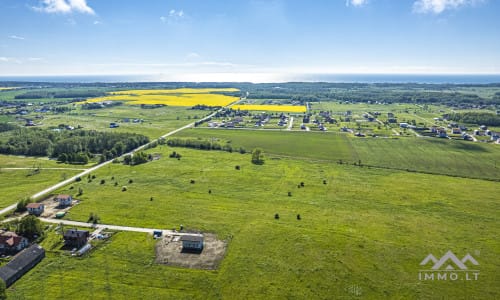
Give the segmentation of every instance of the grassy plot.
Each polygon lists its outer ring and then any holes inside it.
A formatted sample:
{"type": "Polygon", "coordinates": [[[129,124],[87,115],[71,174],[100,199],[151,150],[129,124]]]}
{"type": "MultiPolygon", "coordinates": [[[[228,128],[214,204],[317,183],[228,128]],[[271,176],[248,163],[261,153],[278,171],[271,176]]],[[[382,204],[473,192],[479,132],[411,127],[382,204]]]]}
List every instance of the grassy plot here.
{"type": "Polygon", "coordinates": [[[435,173],[467,177],[484,178],[498,180],[500,179],[500,148],[495,145],[490,145],[460,141],[447,140],[432,138],[412,138],[390,139],[353,139],[349,141],[364,164],[393,168],[415,170],[415,171],[435,173]]]}
{"type": "Polygon", "coordinates": [[[42,168],[52,168],[77,169],[85,169],[86,166],[77,165],[63,164],[59,163],[55,160],[48,159],[47,157],[28,157],[22,156],[6,155],[0,154],[0,169],[11,168],[27,168],[31,169],[42,168]]]}
{"type": "Polygon", "coordinates": [[[0,202],[0,207],[3,208],[17,202],[22,198],[29,197],[38,192],[69,177],[81,172],[76,170],[49,170],[41,168],[37,173],[36,169],[18,170],[10,170],[0,169],[0,189],[1,193],[0,202]]]}
{"type": "Polygon", "coordinates": [[[259,105],[243,104],[241,105],[234,105],[232,108],[236,110],[262,111],[267,111],[286,112],[301,113],[306,112],[306,107],[304,106],[288,105],[259,105]]]}
{"type": "Polygon", "coordinates": [[[156,138],[174,129],[181,127],[202,117],[210,113],[208,111],[192,110],[185,107],[163,107],[152,109],[144,109],[137,106],[115,106],[115,107],[91,110],[83,110],[79,108],[68,114],[47,114],[37,127],[43,128],[56,127],[63,124],[72,126],[76,128],[80,126],[87,130],[91,130],[121,132],[136,133],[143,134],[151,138],[156,138]],[[119,128],[109,128],[110,122],[115,122],[119,124],[119,128]],[[134,123],[134,119],[144,120],[142,122],[134,123]]]}
{"type": "Polygon", "coordinates": [[[220,138],[226,140],[231,140],[233,148],[244,147],[248,150],[258,147],[263,148],[267,153],[281,155],[335,161],[342,160],[348,163],[361,162],[369,165],[387,168],[392,168],[467,177],[493,179],[500,180],[500,148],[495,145],[490,145],[460,141],[453,141],[441,139],[411,138],[390,139],[376,138],[358,138],[336,133],[317,133],[309,132],[249,131],[201,129],[193,129],[180,132],[176,136],[208,138],[220,138]]]}
{"type": "Polygon", "coordinates": [[[159,160],[133,167],[113,165],[96,172],[96,179],[89,183],[85,180],[73,186],[84,189],[82,202],[67,215],[75,220],[86,220],[91,212],[98,213],[103,223],[160,228],[172,228],[182,224],[186,227],[216,233],[220,238],[230,240],[227,254],[216,272],[179,269],[153,265],[153,239],[138,234],[120,233],[107,245],[92,253],[90,258],[69,260],[65,257],[51,256],[10,289],[11,296],[33,298],[45,295],[50,298],[80,298],[99,297],[119,299],[149,296],[160,298],[177,298],[182,297],[242,299],[297,298],[402,298],[459,298],[466,294],[471,298],[491,299],[500,296],[500,289],[497,285],[500,248],[497,237],[499,227],[497,194],[500,190],[496,182],[334,164],[291,159],[267,159],[264,165],[257,166],[250,163],[250,155],[163,147],[149,150],[163,155],[159,160]],[[430,253],[440,257],[450,249],[462,258],[467,253],[477,256],[480,263],[481,278],[476,282],[424,282],[418,280],[419,263],[430,253]],[[31,287],[38,281],[43,281],[43,293],[36,294],[31,287]],[[166,157],[173,149],[183,154],[181,160],[166,157]],[[279,214],[279,221],[274,218],[275,212],[279,214]]]}
{"type": "Polygon", "coordinates": [[[219,138],[230,141],[234,149],[242,147],[249,151],[256,147],[262,147],[267,153],[288,156],[299,157],[322,160],[337,160],[341,159],[351,161],[358,161],[356,153],[350,148],[349,139],[345,134],[332,133],[304,132],[249,130],[231,130],[209,129],[188,129],[178,133],[174,136],[184,137],[219,138]]]}

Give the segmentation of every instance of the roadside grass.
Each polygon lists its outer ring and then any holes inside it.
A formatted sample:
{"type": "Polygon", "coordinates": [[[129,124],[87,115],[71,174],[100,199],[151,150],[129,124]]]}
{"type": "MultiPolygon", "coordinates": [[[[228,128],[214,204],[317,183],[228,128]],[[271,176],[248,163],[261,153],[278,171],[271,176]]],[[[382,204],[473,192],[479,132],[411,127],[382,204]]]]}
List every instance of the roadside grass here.
{"type": "Polygon", "coordinates": [[[500,180],[500,148],[496,145],[481,144],[464,141],[430,138],[358,138],[338,133],[325,133],[273,131],[198,129],[185,130],[175,135],[184,137],[217,138],[231,141],[234,150],[241,146],[250,151],[256,147],[261,147],[268,154],[323,160],[334,162],[342,161],[351,164],[360,162],[364,164],[380,167],[465,177],[500,180]]]}
{"type": "MultiPolygon", "coordinates": [[[[85,222],[90,212],[98,213],[103,223],[171,229],[183,224],[185,228],[217,233],[219,238],[229,240],[228,251],[218,271],[200,271],[154,265],[153,239],[149,235],[123,232],[85,258],[79,259],[49,254],[48,258],[9,289],[9,295],[15,298],[57,298],[85,299],[90,297],[119,299],[144,297],[163,298],[226,298],[230,299],[309,298],[446,298],[497,298],[500,294],[497,271],[500,266],[500,245],[497,238],[499,225],[497,195],[500,190],[497,182],[407,172],[286,158],[268,157],[263,165],[252,165],[248,154],[163,147],[148,150],[163,155],[159,160],[136,166],[112,165],[95,172],[96,179],[89,183],[85,180],[72,185],[84,189],[80,204],[72,209],[67,217],[85,222]],[[418,280],[419,263],[430,253],[440,257],[449,249],[461,257],[470,252],[480,263],[481,278],[475,282],[424,282],[418,280]],[[173,150],[183,154],[180,160],[167,157],[173,150]],[[42,287],[42,291],[34,289],[35,284],[42,287]],[[279,221],[274,218],[274,213],[279,213],[279,221]],[[127,186],[127,191],[122,192],[122,186],[127,186]]],[[[57,192],[69,193],[69,186],[57,192]]]]}

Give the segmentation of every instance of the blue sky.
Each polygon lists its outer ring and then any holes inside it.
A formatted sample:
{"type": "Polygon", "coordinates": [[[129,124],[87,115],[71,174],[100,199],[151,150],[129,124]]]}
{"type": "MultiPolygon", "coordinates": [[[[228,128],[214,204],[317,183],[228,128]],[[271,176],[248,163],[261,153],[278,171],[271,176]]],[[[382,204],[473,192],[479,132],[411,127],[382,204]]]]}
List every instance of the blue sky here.
{"type": "Polygon", "coordinates": [[[490,0],[282,0],[79,0],[0,0],[0,75],[134,74],[161,74],[165,80],[247,80],[251,77],[264,81],[280,74],[323,73],[500,73],[500,1],[490,0]]]}

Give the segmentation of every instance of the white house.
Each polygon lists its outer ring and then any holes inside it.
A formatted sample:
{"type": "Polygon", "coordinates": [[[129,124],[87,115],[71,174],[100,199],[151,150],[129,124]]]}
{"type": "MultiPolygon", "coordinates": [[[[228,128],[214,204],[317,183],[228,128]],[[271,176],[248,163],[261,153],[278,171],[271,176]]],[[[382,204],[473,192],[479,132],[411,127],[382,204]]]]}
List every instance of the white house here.
{"type": "Polygon", "coordinates": [[[72,196],[70,195],[61,194],[57,196],[53,199],[59,202],[59,206],[70,206],[72,203],[72,196]]]}
{"type": "Polygon", "coordinates": [[[44,204],[40,203],[29,203],[26,207],[28,211],[28,213],[32,215],[36,215],[38,216],[42,214],[44,210],[44,204]]]}

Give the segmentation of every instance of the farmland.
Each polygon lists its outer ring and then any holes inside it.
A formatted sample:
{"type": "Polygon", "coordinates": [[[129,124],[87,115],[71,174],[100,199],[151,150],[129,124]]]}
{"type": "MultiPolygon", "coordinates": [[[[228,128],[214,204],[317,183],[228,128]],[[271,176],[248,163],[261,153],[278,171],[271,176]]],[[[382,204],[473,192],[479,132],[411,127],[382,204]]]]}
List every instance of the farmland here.
{"type": "MultiPolygon", "coordinates": [[[[415,122],[418,127],[448,126],[449,121],[440,119],[455,108],[446,105],[405,103],[358,103],[334,100],[303,103],[302,94],[284,99],[243,99],[246,104],[276,108],[268,113],[235,106],[216,111],[211,105],[219,101],[224,106],[237,100],[243,84],[233,88],[197,89],[158,84],[155,90],[148,86],[77,88],[73,92],[58,88],[1,92],[4,105],[0,118],[5,124],[0,143],[8,143],[21,130],[8,128],[23,126],[23,131],[40,130],[67,136],[82,135],[88,131],[138,133],[153,139],[214,113],[211,119],[166,138],[199,141],[222,150],[199,150],[161,143],[143,152],[151,155],[151,160],[136,166],[125,165],[123,157],[52,192],[77,196],[79,204],[72,207],[62,220],[87,222],[91,215],[98,215],[101,224],[164,229],[180,228],[214,234],[229,246],[217,270],[199,270],[155,264],[155,241],[150,234],[121,231],[108,240],[93,242],[95,246],[88,255],[76,258],[63,251],[60,235],[49,225],[41,245],[47,250],[47,258],[7,290],[8,296],[14,299],[78,299],[99,298],[125,299],[146,297],[165,299],[193,298],[234,299],[305,298],[309,299],[400,298],[498,298],[500,291],[497,286],[500,248],[497,238],[499,225],[498,208],[500,148],[490,140],[483,142],[417,136],[412,129],[400,129],[399,122],[415,122]],[[430,253],[440,258],[449,249],[461,258],[468,252],[479,261],[480,280],[467,282],[435,282],[418,280],[419,263],[430,253]],[[80,102],[101,102],[103,97],[134,105],[86,107],[80,102]],[[252,150],[258,147],[264,150],[264,164],[251,163],[252,150]],[[210,128],[209,122],[236,125],[240,128],[210,128]],[[286,111],[286,107],[301,108],[312,107],[307,113],[286,111]],[[365,137],[342,131],[343,126],[361,132],[365,137]],[[388,123],[389,113],[394,114],[399,123],[388,123]],[[79,97],[99,93],[108,95],[101,97],[79,97]],[[188,98],[208,101],[203,103],[189,102],[188,98]],[[140,105],[125,98],[147,101],[140,105]],[[34,120],[35,126],[26,126],[28,120],[34,120]],[[320,132],[321,122],[329,128],[320,132]],[[31,100],[25,97],[50,97],[31,100]],[[376,120],[367,120],[377,112],[376,120]],[[110,122],[119,125],[110,129],[110,122]],[[162,103],[153,101],[166,97],[162,103]],[[282,119],[286,125],[276,125],[282,119]],[[255,127],[261,121],[266,125],[255,127]]],[[[0,183],[2,208],[92,166],[62,164],[45,158],[0,155],[0,183]]],[[[481,95],[493,97],[497,91],[492,88],[481,95]]],[[[493,105],[475,110],[495,112],[493,105]]],[[[276,98],[282,90],[273,88],[272,93],[276,98]]],[[[98,162],[99,152],[92,162],[98,162]]]]}
{"type": "MultiPolygon", "coordinates": [[[[8,292],[13,296],[28,297],[34,292],[29,287],[35,282],[44,281],[44,292],[55,297],[70,297],[83,288],[90,286],[82,295],[111,295],[118,299],[134,295],[139,286],[143,295],[161,295],[165,298],[184,296],[219,298],[249,298],[289,297],[326,298],[331,294],[347,298],[355,296],[405,298],[417,295],[426,298],[444,294],[459,297],[467,290],[468,295],[480,298],[490,298],[499,293],[493,274],[498,266],[499,245],[495,242],[498,225],[496,193],[498,189],[496,182],[334,164],[302,159],[300,154],[287,158],[268,157],[264,165],[252,165],[248,154],[182,149],[163,147],[149,150],[161,154],[160,160],[137,166],[112,165],[95,173],[96,180],[73,184],[84,189],[81,203],[67,215],[71,219],[86,220],[90,212],[98,212],[103,223],[172,228],[183,224],[188,228],[216,233],[218,237],[229,241],[228,252],[218,271],[198,271],[154,265],[154,240],[146,235],[119,233],[107,245],[97,249],[84,259],[75,259],[51,253],[36,271],[29,273],[8,292]],[[441,256],[448,248],[463,253],[480,250],[482,281],[458,286],[450,282],[439,285],[417,280],[418,264],[429,252],[441,256]],[[167,158],[172,149],[182,153],[182,160],[167,158]],[[80,279],[59,283],[61,277],[80,279]],[[306,184],[303,188],[296,188],[301,180],[306,184]],[[393,285],[395,281],[404,281],[405,285],[393,285]],[[127,192],[120,191],[122,184],[127,186],[127,192]],[[279,213],[280,219],[274,220],[274,213],[279,213]],[[296,220],[295,214],[301,214],[302,220],[296,220]],[[292,286],[282,288],[292,281],[292,286]],[[106,184],[98,183],[105,178],[106,184]]],[[[62,193],[70,192],[67,188],[58,191],[62,193]]]]}
{"type": "Polygon", "coordinates": [[[362,164],[385,168],[391,168],[457,176],[500,180],[500,152],[496,145],[472,144],[468,142],[431,139],[399,138],[390,139],[370,138],[363,139],[355,138],[339,133],[333,133],[254,131],[241,132],[205,129],[194,129],[180,132],[178,136],[222,139],[229,140],[234,148],[243,147],[250,150],[256,147],[261,147],[269,154],[281,156],[289,156],[327,161],[331,163],[337,163],[340,159],[345,163],[351,164],[361,162],[362,164]]]}
{"type": "Polygon", "coordinates": [[[264,105],[253,104],[255,105],[249,104],[242,104],[240,105],[235,105],[234,104],[233,109],[239,110],[260,111],[268,111],[285,112],[298,113],[302,113],[306,112],[306,108],[305,106],[283,105],[264,105]]]}
{"type": "Polygon", "coordinates": [[[123,101],[128,104],[133,105],[139,105],[143,104],[148,105],[188,106],[202,105],[211,106],[225,106],[238,100],[236,97],[219,94],[215,94],[215,92],[236,92],[238,89],[175,89],[169,90],[159,89],[157,90],[133,90],[113,92],[111,95],[89,99],[87,102],[93,103],[107,101],[123,101]]]}

